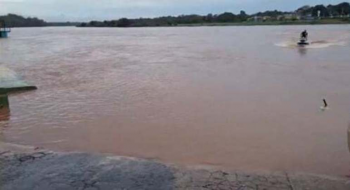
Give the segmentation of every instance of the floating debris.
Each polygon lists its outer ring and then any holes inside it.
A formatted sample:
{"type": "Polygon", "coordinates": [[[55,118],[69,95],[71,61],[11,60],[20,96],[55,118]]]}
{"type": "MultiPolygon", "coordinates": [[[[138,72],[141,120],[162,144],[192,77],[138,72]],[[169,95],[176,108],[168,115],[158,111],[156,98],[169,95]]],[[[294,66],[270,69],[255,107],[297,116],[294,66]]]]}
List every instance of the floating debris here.
{"type": "Polygon", "coordinates": [[[321,110],[324,111],[328,109],[328,104],[325,98],[324,100],[323,98],[323,102],[324,104],[325,105],[321,106],[321,110]]]}

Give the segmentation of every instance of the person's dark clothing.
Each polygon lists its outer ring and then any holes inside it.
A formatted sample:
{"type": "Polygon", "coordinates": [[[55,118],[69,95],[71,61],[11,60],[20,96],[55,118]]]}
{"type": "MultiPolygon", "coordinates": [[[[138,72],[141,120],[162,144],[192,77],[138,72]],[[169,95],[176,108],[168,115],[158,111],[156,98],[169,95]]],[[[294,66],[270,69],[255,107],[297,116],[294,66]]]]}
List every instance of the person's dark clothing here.
{"type": "Polygon", "coordinates": [[[308,35],[307,31],[306,30],[302,32],[301,35],[302,38],[307,39],[308,35]]]}

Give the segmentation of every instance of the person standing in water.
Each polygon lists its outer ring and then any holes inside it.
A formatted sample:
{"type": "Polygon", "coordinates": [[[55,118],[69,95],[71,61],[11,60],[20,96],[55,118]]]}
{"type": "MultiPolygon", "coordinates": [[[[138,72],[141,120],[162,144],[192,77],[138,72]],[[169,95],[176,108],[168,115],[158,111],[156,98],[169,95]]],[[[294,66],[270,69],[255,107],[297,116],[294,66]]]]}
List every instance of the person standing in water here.
{"type": "Polygon", "coordinates": [[[308,38],[308,34],[307,30],[304,30],[301,34],[301,40],[305,40],[305,42],[308,38]]]}

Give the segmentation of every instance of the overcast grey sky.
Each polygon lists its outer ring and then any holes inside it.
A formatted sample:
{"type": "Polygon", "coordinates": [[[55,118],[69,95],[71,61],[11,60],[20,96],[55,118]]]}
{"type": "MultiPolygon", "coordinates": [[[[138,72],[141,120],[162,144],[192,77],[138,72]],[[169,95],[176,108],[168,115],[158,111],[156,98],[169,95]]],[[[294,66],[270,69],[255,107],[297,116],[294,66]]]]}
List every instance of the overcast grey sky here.
{"type": "Polygon", "coordinates": [[[117,19],[121,17],[128,17],[132,18],[141,17],[149,17],[186,14],[193,14],[221,13],[227,11],[237,13],[241,10],[244,10],[248,13],[254,13],[259,11],[272,10],[277,9],[287,11],[293,10],[304,5],[327,4],[336,4],[342,2],[349,2],[349,0],[0,0],[0,15],[12,13],[28,16],[35,16],[43,19],[47,21],[80,21],[117,19]]]}

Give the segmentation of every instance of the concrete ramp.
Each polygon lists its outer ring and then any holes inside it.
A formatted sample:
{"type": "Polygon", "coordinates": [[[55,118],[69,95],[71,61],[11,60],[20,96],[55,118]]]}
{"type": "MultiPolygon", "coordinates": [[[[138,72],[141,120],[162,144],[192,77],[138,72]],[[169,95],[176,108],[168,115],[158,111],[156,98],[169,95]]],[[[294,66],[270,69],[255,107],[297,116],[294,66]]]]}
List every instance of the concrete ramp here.
{"type": "Polygon", "coordinates": [[[37,87],[29,84],[22,80],[21,78],[17,73],[10,69],[6,67],[2,66],[0,66],[0,93],[9,93],[18,91],[29,90],[33,90],[37,89],[37,87]]]}

